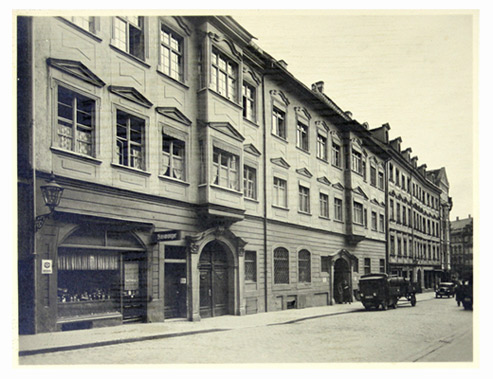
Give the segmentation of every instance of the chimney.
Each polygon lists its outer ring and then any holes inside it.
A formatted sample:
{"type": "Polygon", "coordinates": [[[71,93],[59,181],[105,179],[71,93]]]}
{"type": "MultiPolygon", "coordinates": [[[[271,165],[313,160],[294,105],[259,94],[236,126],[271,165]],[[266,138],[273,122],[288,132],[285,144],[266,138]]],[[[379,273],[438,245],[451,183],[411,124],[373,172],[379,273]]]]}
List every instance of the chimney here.
{"type": "Polygon", "coordinates": [[[367,122],[363,122],[362,125],[365,129],[369,130],[369,123],[367,122]]]}
{"type": "Polygon", "coordinates": [[[457,217],[456,215],[456,221],[460,220],[459,219],[458,215],[457,217]]]}
{"type": "Polygon", "coordinates": [[[324,83],[323,81],[319,81],[312,84],[312,91],[316,91],[322,93],[324,92],[324,83]]]}
{"type": "Polygon", "coordinates": [[[468,216],[469,220],[471,217],[470,213],[468,216]]]}

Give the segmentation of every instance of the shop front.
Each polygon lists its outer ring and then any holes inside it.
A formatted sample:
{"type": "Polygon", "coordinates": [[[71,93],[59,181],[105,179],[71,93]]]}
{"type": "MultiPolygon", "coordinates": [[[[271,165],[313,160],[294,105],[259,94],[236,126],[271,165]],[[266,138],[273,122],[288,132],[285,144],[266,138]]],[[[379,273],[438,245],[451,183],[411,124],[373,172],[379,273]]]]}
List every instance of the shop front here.
{"type": "Polygon", "coordinates": [[[119,230],[108,225],[77,226],[58,246],[55,268],[57,294],[56,330],[66,330],[115,325],[123,323],[146,321],[148,297],[147,284],[147,254],[145,246],[131,230],[119,230]]]}

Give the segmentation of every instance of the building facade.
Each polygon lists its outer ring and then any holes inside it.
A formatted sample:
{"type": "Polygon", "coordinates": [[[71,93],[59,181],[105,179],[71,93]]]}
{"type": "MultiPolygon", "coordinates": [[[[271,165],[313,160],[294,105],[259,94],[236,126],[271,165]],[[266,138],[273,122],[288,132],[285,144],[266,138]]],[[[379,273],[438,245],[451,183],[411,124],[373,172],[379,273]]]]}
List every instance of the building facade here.
{"type": "Polygon", "coordinates": [[[450,222],[450,237],[451,259],[451,271],[454,279],[461,280],[468,280],[472,278],[473,272],[473,219],[469,214],[468,218],[460,219],[457,217],[455,221],[450,222]]]}
{"type": "MultiPolygon", "coordinates": [[[[18,105],[19,316],[21,333],[35,333],[138,322],[161,322],[174,317],[192,320],[229,314],[238,315],[286,309],[328,305],[351,300],[361,274],[389,271],[388,234],[406,234],[408,250],[415,245],[431,271],[438,260],[436,246],[441,243],[430,227],[438,212],[421,192],[389,194],[389,165],[395,146],[380,142],[366,125],[356,122],[326,95],[321,81],[308,88],[290,74],[284,62],[275,60],[252,42],[253,36],[230,17],[108,16],[104,17],[18,17],[18,105]],[[406,212],[417,208],[421,230],[389,224],[389,198],[406,198],[406,212]],[[43,201],[41,187],[54,178],[64,189],[60,203],[51,214],[43,201]],[[45,224],[34,225],[41,215],[45,224]]],[[[415,166],[413,181],[437,198],[440,192],[415,166]]],[[[419,279],[428,277],[424,268],[413,273],[419,279]]]]}

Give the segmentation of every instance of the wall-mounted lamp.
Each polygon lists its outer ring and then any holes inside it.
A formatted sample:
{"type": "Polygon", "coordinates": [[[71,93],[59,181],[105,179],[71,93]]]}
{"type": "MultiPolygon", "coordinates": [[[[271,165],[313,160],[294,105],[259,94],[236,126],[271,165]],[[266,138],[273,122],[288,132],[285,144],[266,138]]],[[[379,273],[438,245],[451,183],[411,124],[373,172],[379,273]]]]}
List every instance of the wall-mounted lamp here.
{"type": "Polygon", "coordinates": [[[35,220],[35,232],[37,232],[41,229],[44,224],[45,220],[53,214],[55,208],[59,205],[64,188],[55,182],[55,177],[52,172],[50,180],[47,184],[40,186],[40,187],[45,205],[50,209],[50,213],[42,215],[37,216],[35,220]]]}

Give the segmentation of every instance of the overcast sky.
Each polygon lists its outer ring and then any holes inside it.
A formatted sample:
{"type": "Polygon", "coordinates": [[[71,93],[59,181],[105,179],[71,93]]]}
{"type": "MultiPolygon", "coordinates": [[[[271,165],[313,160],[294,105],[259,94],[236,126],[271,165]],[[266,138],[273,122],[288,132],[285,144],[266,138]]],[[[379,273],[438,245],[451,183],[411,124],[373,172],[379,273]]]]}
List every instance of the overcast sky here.
{"type": "Polygon", "coordinates": [[[448,13],[394,13],[384,14],[339,13],[319,11],[276,12],[260,11],[253,13],[232,13],[234,18],[257,38],[257,44],[274,58],[285,60],[291,73],[308,86],[319,80],[325,81],[325,93],[344,110],[349,110],[359,122],[368,122],[372,129],[389,122],[391,139],[401,136],[403,149],[411,147],[420,164],[426,163],[429,170],[445,166],[450,184],[450,194],[453,198],[452,221],[458,216],[464,218],[473,213],[473,90],[473,39],[474,21],[471,13],[452,14],[448,13]]]}

